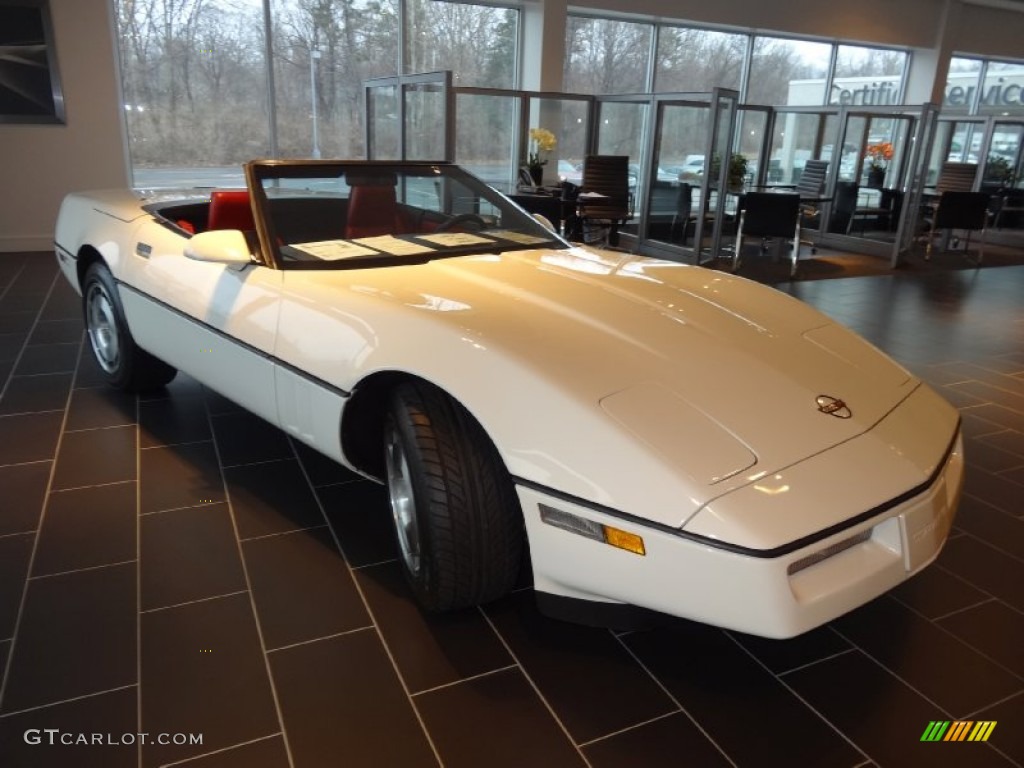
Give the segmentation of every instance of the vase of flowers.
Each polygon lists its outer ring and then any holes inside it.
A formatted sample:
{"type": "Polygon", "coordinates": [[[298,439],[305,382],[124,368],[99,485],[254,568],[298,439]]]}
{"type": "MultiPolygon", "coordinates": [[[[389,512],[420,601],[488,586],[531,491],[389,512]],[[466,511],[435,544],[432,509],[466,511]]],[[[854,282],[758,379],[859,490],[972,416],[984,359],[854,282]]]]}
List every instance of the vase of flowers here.
{"type": "Polygon", "coordinates": [[[867,185],[873,188],[881,188],[884,183],[888,162],[893,158],[893,145],[889,142],[878,142],[867,146],[865,152],[868,162],[867,185]]]}
{"type": "Polygon", "coordinates": [[[543,128],[532,128],[529,132],[529,147],[526,161],[524,165],[533,181],[534,186],[538,187],[542,185],[544,166],[547,162],[547,155],[557,146],[557,140],[552,132],[543,128]]]}

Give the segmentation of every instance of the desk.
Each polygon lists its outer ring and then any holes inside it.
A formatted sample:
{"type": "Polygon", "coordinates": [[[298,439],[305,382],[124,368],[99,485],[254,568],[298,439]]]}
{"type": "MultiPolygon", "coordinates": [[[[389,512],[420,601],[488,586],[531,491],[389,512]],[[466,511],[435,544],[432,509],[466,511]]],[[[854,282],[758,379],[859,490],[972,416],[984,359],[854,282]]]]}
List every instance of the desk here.
{"type": "Polygon", "coordinates": [[[562,233],[563,222],[569,219],[575,208],[575,201],[564,200],[559,193],[516,192],[507,196],[530,214],[539,214],[547,218],[555,226],[557,233],[562,233]]]}

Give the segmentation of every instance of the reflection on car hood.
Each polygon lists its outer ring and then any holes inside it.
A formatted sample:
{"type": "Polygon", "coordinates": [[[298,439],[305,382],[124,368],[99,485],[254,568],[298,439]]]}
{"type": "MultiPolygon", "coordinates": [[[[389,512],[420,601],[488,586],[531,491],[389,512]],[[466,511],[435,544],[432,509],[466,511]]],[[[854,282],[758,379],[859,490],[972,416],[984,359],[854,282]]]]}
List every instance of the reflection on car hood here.
{"type": "Polygon", "coordinates": [[[388,357],[383,343],[364,357],[371,368],[404,367],[441,384],[467,404],[494,437],[513,474],[668,524],[679,525],[703,504],[748,482],[748,474],[783,468],[864,433],[911,393],[920,383],[870,345],[806,305],[778,291],[725,273],[663,261],[576,248],[460,257],[387,269],[317,273],[321,287],[344,285],[347,295],[331,300],[366,318],[353,301],[387,302],[380,317],[407,316],[393,327],[404,336],[402,357],[388,357]]]}

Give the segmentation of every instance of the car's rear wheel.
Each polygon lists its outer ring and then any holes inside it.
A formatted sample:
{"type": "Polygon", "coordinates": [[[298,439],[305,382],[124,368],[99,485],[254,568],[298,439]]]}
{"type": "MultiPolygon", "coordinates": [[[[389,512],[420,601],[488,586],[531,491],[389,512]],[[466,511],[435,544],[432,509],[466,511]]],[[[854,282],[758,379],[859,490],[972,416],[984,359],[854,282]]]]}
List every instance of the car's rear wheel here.
{"type": "Polygon", "coordinates": [[[123,390],[140,391],[158,388],[170,382],[176,376],[177,370],[139,348],[130,334],[113,278],[108,268],[103,263],[94,263],[88,268],[82,285],[84,318],[90,347],[94,357],[108,383],[123,390]]]}
{"type": "Polygon", "coordinates": [[[478,422],[458,403],[437,388],[419,381],[401,385],[394,393],[385,426],[385,463],[392,515],[403,570],[418,600],[427,610],[440,611],[461,608],[493,600],[507,593],[515,583],[521,560],[523,541],[522,517],[512,481],[494,446],[478,422]]]}

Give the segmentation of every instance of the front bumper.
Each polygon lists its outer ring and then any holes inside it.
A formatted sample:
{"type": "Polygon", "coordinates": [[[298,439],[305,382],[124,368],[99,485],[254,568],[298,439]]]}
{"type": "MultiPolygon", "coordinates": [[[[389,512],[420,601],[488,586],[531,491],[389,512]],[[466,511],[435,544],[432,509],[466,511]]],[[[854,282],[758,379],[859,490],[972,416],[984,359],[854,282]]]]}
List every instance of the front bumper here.
{"type": "Polygon", "coordinates": [[[530,484],[517,484],[528,536],[537,593],[604,604],[631,605],[764,637],[783,638],[795,636],[821,625],[877,597],[918,572],[936,558],[947,537],[963,485],[963,440],[957,433],[951,450],[923,490],[878,514],[774,556],[759,556],[678,531],[651,526],[530,484]],[[539,505],[558,509],[593,522],[641,535],[646,553],[638,555],[553,526],[541,521],[539,505]]]}

